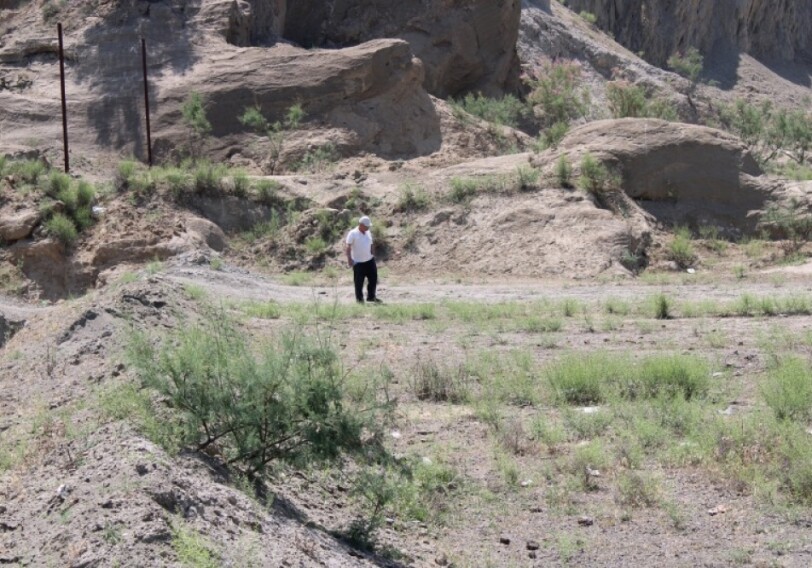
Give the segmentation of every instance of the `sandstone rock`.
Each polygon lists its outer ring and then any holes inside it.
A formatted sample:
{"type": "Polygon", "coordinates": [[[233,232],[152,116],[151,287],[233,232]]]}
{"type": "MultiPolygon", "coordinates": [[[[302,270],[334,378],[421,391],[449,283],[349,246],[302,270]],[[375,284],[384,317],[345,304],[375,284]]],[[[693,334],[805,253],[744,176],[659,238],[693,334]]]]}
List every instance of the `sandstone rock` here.
{"type": "MultiPolygon", "coordinates": [[[[566,155],[576,169],[584,155],[590,153],[619,175],[623,191],[644,210],[659,219],[698,226],[708,224],[749,232],[756,228],[762,210],[782,193],[783,185],[764,177],[759,167],[740,140],[734,136],[712,128],[650,119],[620,119],[593,122],[573,130],[559,145],[558,155],[566,155]]],[[[558,159],[548,153],[539,156],[534,163],[550,166],[558,159]]]]}
{"type": "Polygon", "coordinates": [[[515,49],[522,4],[519,0],[474,0],[463,3],[450,3],[443,0],[432,0],[420,2],[394,2],[390,0],[366,0],[361,2],[344,0],[302,0],[289,3],[285,23],[285,37],[302,45],[323,47],[353,45],[376,38],[395,37],[408,41],[415,55],[422,60],[426,68],[425,86],[430,93],[441,98],[472,90],[495,94],[516,88],[519,68],[515,49]]]}
{"type": "Polygon", "coordinates": [[[208,220],[200,218],[193,218],[186,221],[186,227],[187,231],[197,236],[212,249],[218,252],[222,252],[226,246],[226,236],[220,227],[208,220]]]}
{"type": "Polygon", "coordinates": [[[41,220],[41,214],[35,210],[25,210],[17,212],[0,214],[0,239],[6,242],[13,242],[30,236],[35,227],[41,220]]]}

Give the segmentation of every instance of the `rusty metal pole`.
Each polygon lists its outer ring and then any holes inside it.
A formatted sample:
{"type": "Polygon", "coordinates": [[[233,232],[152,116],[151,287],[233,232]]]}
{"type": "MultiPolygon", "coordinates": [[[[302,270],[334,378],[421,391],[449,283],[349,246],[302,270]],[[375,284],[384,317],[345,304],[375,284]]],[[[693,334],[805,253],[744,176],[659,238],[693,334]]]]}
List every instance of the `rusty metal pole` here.
{"type": "Polygon", "coordinates": [[[147,72],[147,65],[145,40],[142,36],[141,41],[142,63],[144,86],[144,96],[145,102],[146,124],[147,145],[148,159],[148,163],[150,167],[153,165],[153,161],[151,145],[151,137],[150,114],[149,98],[147,72]]]}
{"type": "Polygon", "coordinates": [[[69,173],[69,149],[68,142],[67,119],[66,91],[65,86],[64,56],[63,45],[63,35],[62,24],[58,22],[58,38],[59,52],[60,74],[61,96],[62,117],[63,135],[64,161],[64,168],[66,173],[69,173]]]}

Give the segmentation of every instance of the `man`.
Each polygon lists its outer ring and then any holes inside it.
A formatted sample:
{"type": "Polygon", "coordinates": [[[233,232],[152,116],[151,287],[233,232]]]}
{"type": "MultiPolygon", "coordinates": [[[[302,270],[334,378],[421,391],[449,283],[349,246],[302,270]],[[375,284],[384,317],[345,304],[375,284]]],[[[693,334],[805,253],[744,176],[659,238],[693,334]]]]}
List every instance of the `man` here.
{"type": "Polygon", "coordinates": [[[349,232],[346,239],[346,254],[349,267],[353,268],[354,276],[354,283],[356,300],[360,303],[364,303],[363,290],[364,279],[368,279],[367,288],[367,302],[382,303],[376,296],[377,276],[377,268],[373,253],[373,241],[370,229],[372,224],[369,216],[364,216],[359,219],[358,226],[349,232]]]}

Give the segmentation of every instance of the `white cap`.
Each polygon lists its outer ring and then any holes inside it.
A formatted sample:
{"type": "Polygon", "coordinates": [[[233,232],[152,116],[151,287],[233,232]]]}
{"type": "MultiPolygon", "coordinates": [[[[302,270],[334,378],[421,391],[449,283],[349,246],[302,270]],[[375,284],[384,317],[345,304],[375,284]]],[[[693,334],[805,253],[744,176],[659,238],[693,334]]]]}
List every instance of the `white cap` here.
{"type": "Polygon", "coordinates": [[[371,219],[367,216],[362,216],[359,220],[359,224],[363,225],[368,228],[372,226],[371,219]]]}

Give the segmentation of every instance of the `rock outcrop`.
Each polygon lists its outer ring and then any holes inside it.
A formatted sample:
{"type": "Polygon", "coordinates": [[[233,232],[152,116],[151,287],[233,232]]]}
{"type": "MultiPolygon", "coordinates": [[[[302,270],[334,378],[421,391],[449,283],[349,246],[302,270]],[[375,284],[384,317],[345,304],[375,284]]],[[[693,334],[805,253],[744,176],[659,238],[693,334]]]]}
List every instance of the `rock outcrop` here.
{"type": "Polygon", "coordinates": [[[620,119],[593,122],[575,129],[564,138],[557,151],[541,154],[534,160],[542,167],[550,168],[564,154],[577,169],[584,155],[589,153],[609,168],[619,179],[622,190],[646,211],[661,220],[698,226],[713,225],[734,231],[752,232],[758,224],[761,212],[782,193],[783,185],[764,177],[757,163],[737,137],[712,128],[650,119],[620,119]]]}
{"type": "Polygon", "coordinates": [[[566,4],[576,13],[583,11],[592,12],[597,18],[597,25],[612,34],[617,41],[635,52],[643,52],[647,60],[663,66],[673,53],[683,51],[692,45],[704,53],[715,51],[742,51],[758,57],[775,57],[787,60],[809,60],[812,56],[812,36],[808,33],[812,26],[812,4],[807,0],[747,0],[711,2],[700,0],[570,0],[566,4]]]}
{"type": "Polygon", "coordinates": [[[415,55],[422,60],[426,69],[425,87],[432,94],[441,98],[474,90],[496,95],[516,87],[519,69],[515,47],[521,12],[521,0],[473,0],[465,2],[449,2],[445,0],[422,0],[418,2],[401,2],[389,0],[366,0],[361,2],[345,0],[297,0],[288,3],[284,32],[285,38],[305,46],[326,47],[353,45],[376,38],[393,37],[408,41],[415,55]]]}

